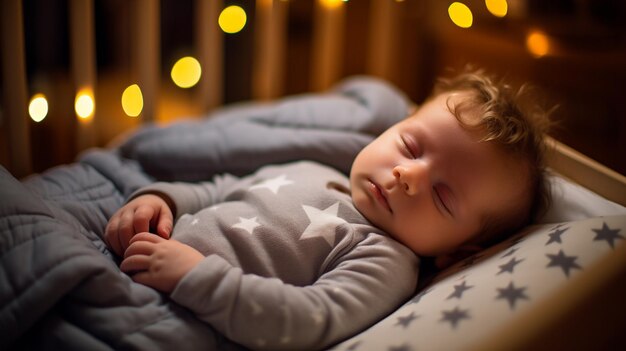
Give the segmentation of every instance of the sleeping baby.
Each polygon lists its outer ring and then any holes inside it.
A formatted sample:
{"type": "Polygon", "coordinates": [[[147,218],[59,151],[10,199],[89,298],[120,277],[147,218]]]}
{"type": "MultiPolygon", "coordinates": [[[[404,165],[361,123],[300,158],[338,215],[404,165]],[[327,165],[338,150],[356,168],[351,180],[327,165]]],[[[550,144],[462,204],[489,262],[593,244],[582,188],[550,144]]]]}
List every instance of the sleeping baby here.
{"type": "Polygon", "coordinates": [[[251,349],[323,349],[361,331],[390,313],[414,293],[417,282],[419,257],[432,257],[440,268],[497,241],[527,223],[546,201],[543,161],[544,114],[520,108],[517,92],[476,70],[439,83],[432,95],[411,115],[388,129],[359,153],[353,163],[349,178],[340,172],[319,163],[304,161],[263,167],[251,175],[240,178],[225,174],[203,183],[156,183],[140,190],[109,220],[104,237],[110,249],[123,258],[120,268],[136,281],[161,291],[228,339],[251,349]]]}

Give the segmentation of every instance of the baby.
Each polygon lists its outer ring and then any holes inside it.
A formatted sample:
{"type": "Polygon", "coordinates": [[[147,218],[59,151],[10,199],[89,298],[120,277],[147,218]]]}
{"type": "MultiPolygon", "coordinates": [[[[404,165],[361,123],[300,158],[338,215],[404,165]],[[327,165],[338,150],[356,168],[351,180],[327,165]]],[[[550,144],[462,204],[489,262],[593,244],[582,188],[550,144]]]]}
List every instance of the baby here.
{"type": "Polygon", "coordinates": [[[414,293],[417,282],[419,257],[433,257],[441,268],[494,242],[527,223],[545,200],[542,153],[544,132],[542,115],[524,112],[517,104],[517,96],[507,85],[500,85],[478,71],[465,73],[451,80],[441,81],[431,97],[413,114],[391,127],[360,152],[352,165],[350,177],[326,166],[308,161],[263,167],[250,176],[239,178],[229,175],[217,176],[210,182],[196,184],[156,183],[138,191],[109,221],[104,238],[111,250],[123,257],[120,268],[136,281],[161,291],[234,342],[256,349],[321,349],[343,340],[381,319],[414,293]]]}

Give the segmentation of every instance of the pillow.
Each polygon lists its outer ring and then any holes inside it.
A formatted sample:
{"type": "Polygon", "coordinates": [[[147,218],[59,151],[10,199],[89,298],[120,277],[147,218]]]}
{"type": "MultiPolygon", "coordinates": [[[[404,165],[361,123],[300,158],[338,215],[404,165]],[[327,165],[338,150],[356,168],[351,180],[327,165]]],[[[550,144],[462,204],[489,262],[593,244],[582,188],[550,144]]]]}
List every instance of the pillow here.
{"type": "Polygon", "coordinates": [[[626,215],[619,215],[530,226],[513,237],[462,261],[442,272],[413,298],[390,315],[360,334],[335,346],[334,350],[449,350],[468,349],[492,335],[505,323],[515,318],[549,295],[605,255],[623,243],[626,233],[626,215]]]}
{"type": "Polygon", "coordinates": [[[554,223],[558,222],[578,220],[600,216],[626,214],[626,207],[620,205],[604,198],[597,194],[554,173],[549,173],[548,179],[552,196],[552,205],[544,215],[535,222],[540,223],[554,223]]]}

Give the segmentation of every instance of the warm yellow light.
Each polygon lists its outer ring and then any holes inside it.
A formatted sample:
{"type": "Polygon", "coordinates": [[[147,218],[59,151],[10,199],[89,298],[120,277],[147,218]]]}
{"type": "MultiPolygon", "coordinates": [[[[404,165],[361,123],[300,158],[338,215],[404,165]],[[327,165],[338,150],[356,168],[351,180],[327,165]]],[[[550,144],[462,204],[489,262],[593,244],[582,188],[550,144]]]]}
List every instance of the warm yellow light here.
{"type": "Polygon", "coordinates": [[[330,9],[339,7],[341,6],[343,2],[348,2],[345,0],[319,0],[322,6],[323,6],[330,9]]]}
{"type": "Polygon", "coordinates": [[[188,88],[194,86],[199,80],[201,76],[201,68],[200,64],[197,59],[189,56],[180,59],[176,62],[172,68],[171,73],[171,77],[176,85],[182,88],[188,88]]]}
{"type": "Polygon", "coordinates": [[[454,2],[449,6],[448,11],[449,16],[453,23],[458,26],[462,28],[468,28],[472,26],[473,20],[473,16],[471,10],[465,4],[458,2],[454,2]]]}
{"type": "Polygon", "coordinates": [[[497,17],[502,17],[506,16],[508,9],[508,4],[506,0],[485,0],[485,3],[487,8],[490,13],[497,17]]]}
{"type": "Polygon", "coordinates": [[[128,116],[132,117],[136,117],[142,112],[143,106],[143,98],[142,93],[140,88],[137,84],[133,84],[126,88],[123,93],[121,99],[122,107],[124,111],[128,116]]]}
{"type": "Polygon", "coordinates": [[[550,43],[548,37],[544,33],[537,31],[533,31],[528,34],[526,41],[526,45],[528,50],[533,56],[537,57],[541,57],[546,55],[549,51],[550,43]]]}
{"type": "Polygon", "coordinates": [[[225,8],[220,14],[218,19],[218,23],[221,29],[225,32],[231,34],[236,33],[242,30],[246,24],[247,18],[246,13],[241,7],[233,5],[225,8]]]}
{"type": "Polygon", "coordinates": [[[48,103],[46,98],[43,94],[39,93],[33,96],[30,101],[29,106],[29,114],[32,120],[36,122],[40,122],[47,116],[48,110],[48,103]]]}
{"type": "Polygon", "coordinates": [[[77,93],[75,100],[75,111],[78,117],[83,119],[87,119],[93,115],[95,109],[95,105],[93,95],[89,89],[83,89],[77,93]]]}

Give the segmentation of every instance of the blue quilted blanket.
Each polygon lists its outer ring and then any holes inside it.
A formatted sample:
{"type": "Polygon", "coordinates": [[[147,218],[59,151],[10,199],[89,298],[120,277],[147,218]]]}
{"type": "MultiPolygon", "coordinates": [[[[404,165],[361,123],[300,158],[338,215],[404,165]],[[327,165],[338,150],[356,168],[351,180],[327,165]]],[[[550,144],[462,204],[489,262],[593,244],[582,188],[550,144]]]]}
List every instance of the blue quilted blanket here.
{"type": "Polygon", "coordinates": [[[0,349],[74,349],[79,350],[136,349],[156,350],[163,349],[235,349],[239,347],[206,331],[209,326],[198,321],[189,313],[150,288],[134,283],[118,269],[117,262],[101,240],[107,220],[133,191],[156,180],[203,181],[219,173],[246,174],[265,164],[307,159],[325,163],[347,173],[357,152],[382,131],[405,116],[410,102],[395,88],[372,78],[360,77],[344,81],[329,92],[288,97],[271,103],[252,102],[224,107],[204,118],[178,122],[165,126],[146,126],[128,136],[114,148],[89,150],[73,164],[60,166],[19,181],[0,166],[0,349]]]}

